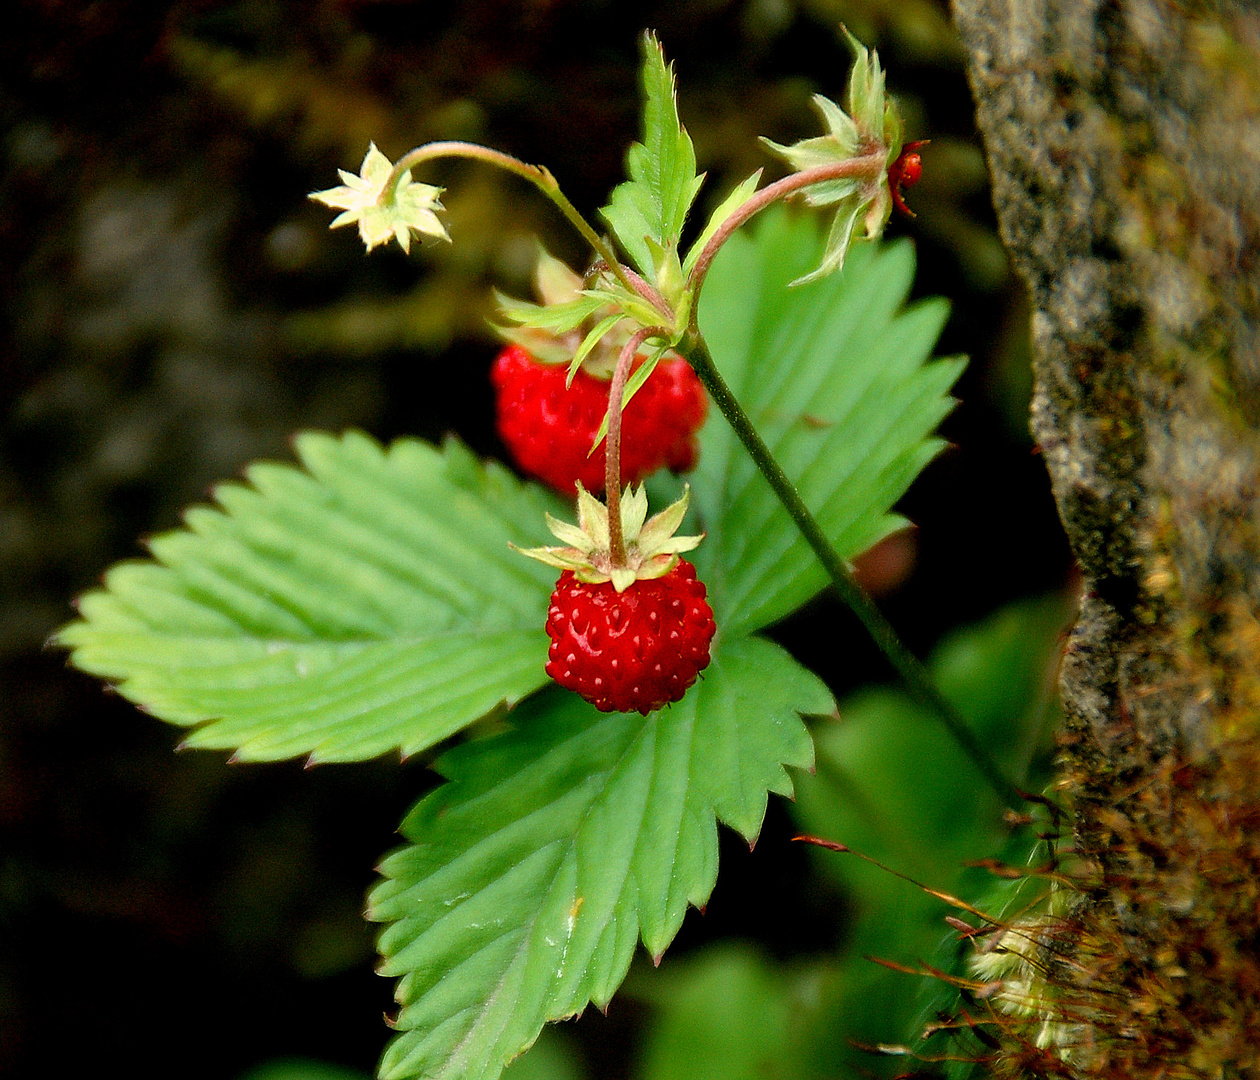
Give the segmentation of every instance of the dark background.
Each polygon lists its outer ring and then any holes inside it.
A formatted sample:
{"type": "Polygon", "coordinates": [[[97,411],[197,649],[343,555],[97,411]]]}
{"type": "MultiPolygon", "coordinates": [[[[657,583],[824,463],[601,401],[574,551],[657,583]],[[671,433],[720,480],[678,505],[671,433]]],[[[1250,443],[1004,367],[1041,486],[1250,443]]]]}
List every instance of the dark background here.
{"type": "MultiPolygon", "coordinates": [[[[949,295],[955,310],[940,349],[973,357],[944,432],[954,445],[921,478],[902,506],[919,527],[868,570],[890,616],[916,650],[1010,600],[1061,586],[1069,564],[1042,468],[1027,435],[1027,313],[996,239],[960,56],[943,6],[926,0],[703,0],[642,4],[573,0],[433,4],[382,0],[180,2],[20,0],[7,6],[0,52],[0,860],[0,1074],[16,1077],[121,1069],[131,1076],[233,1077],[272,1057],[299,1053],[370,1072],[385,1040],[391,985],[373,974],[373,932],[361,919],[364,894],[405,810],[432,782],[422,762],[382,760],[355,766],[227,766],[222,754],[173,753],[180,734],[75,672],[44,642],[111,562],[143,554],[137,538],[177,526],[181,509],[258,456],[288,459],[295,429],[361,427],[380,438],[457,432],[481,453],[498,455],[486,371],[497,346],[484,326],[491,285],[526,295],[534,232],[575,264],[585,255],[548,206],[518,181],[457,164],[418,178],[446,185],[454,246],[364,254],[353,230],[327,231],[328,214],[304,194],[336,184],[335,167],[357,169],[370,138],[392,157],[429,138],[472,138],[549,166],[580,210],[591,216],[620,177],[623,151],[637,132],[639,32],[653,26],[677,66],[682,114],[709,175],[702,202],[769,161],[754,136],[786,142],[817,132],[809,95],[842,96],[850,58],[836,30],[841,19],[881,53],[913,138],[930,137],[923,182],[908,197],[920,216],[891,225],[919,245],[918,293],[949,295]]],[[[755,853],[726,837],[722,876],[705,916],[690,915],[675,948],[684,951],[723,935],[756,940],[780,958],[828,947],[844,932],[842,904],[808,872],[775,805],[755,853]]],[[[777,630],[779,638],[842,693],[885,668],[842,609],[825,596],[777,630]]],[[[622,1000],[574,1026],[592,1077],[627,1076],[645,1006],[622,1000]]]]}

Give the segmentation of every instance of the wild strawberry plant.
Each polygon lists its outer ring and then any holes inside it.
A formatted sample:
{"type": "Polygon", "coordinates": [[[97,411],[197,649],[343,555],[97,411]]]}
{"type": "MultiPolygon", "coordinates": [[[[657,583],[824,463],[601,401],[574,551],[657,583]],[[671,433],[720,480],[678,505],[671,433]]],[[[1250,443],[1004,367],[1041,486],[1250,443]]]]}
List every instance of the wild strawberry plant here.
{"type": "Polygon", "coordinates": [[[961,359],[928,360],[947,313],[941,300],[905,305],[915,266],[909,244],[874,242],[922,165],[908,146],[876,56],[857,44],[845,107],[816,98],[827,133],[788,147],[769,144],[795,171],[764,188],[754,173],[721,200],[684,251],[682,236],[703,180],[676,108],[672,71],[653,38],[646,38],[644,133],[601,217],[611,239],[581,217],[547,171],[473,143],[429,143],[392,162],[372,146],[358,175],[312,197],[341,212],[332,225],[356,225],[366,246],[446,236],[438,189],[413,180],[412,171],[435,157],[464,156],[505,168],[535,183],[591,245],[593,262],[581,276],[541,256],[538,303],[501,299],[507,355],[551,378],[546,391],[500,400],[500,429],[523,468],[566,496],[477,458],[454,439],[441,448],[408,438],[384,448],[363,433],[299,435],[296,466],[259,462],[186,515],[185,527],[150,541],[150,559],[115,566],[59,638],[78,664],[162,719],[189,729],[183,746],[227,750],[241,762],[305,757],[312,763],[427,753],[479,721],[482,736],[452,746],[432,761],[445,783],[418,803],[401,826],[406,844],[383,861],[367,914],[381,924],[382,973],[398,978],[396,1036],[383,1057],[381,1076],[488,1080],[535,1040],[545,1022],[608,1004],[640,941],[657,958],[716,881],[718,821],[755,840],[771,793],[792,794],[791,768],[809,768],[815,752],[803,718],[836,709],[823,682],[760,632],[832,584],[859,614],[917,694],[999,788],[1006,782],[851,577],[847,561],[904,523],[891,508],[942,444],[932,431],[949,409],[961,359]],[[754,215],[794,193],[832,215],[825,240],[810,221],[775,210],[743,232],[754,215]],[[635,488],[656,467],[691,468],[689,491],[662,474],[635,488]],[[705,419],[695,375],[728,423],[705,419]],[[578,430],[582,454],[556,449],[578,430]],[[677,392],[653,391],[666,372],[677,392]],[[572,414],[565,394],[588,395],[572,414]],[[664,507],[649,517],[648,493],[664,507]]]}

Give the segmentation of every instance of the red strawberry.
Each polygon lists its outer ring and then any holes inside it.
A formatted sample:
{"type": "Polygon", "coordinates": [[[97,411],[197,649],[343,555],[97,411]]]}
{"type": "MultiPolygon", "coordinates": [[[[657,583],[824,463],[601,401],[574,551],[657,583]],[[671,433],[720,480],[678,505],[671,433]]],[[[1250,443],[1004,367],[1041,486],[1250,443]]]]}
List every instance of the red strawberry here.
{"type": "Polygon", "coordinates": [[[687,512],[689,492],[648,520],[645,489],[628,488],[616,499],[618,514],[578,486],[578,526],[547,517],[548,527],[566,546],[522,549],[521,553],[563,570],[553,593],[546,626],[551,642],[546,671],[556,682],[575,691],[602,711],[638,711],[645,714],[681,698],[710,660],[710,645],[715,632],[714,616],[693,566],[678,555],[699,545],[702,536],[675,536],[687,512]],[[611,522],[621,521],[620,542],[610,530],[611,522]]]}
{"type": "MultiPolygon", "coordinates": [[[[498,355],[490,372],[496,392],[497,431],[519,467],[564,494],[574,495],[577,483],[592,491],[604,490],[604,441],[593,454],[591,444],[608,408],[610,382],[579,368],[570,386],[566,387],[566,365],[539,363],[520,347],[512,344],[498,355]]],[[[705,420],[707,405],[703,389],[693,370],[683,359],[663,359],[623,411],[620,473],[625,483],[639,483],[662,466],[681,473],[694,468],[697,456],[696,433],[705,420]]]]}
{"type": "Polygon", "coordinates": [[[714,614],[706,601],[706,589],[690,563],[680,559],[664,577],[637,580],[620,593],[610,581],[590,584],[579,581],[572,570],[562,572],[552,596],[546,627],[552,642],[545,671],[561,685],[578,693],[602,711],[639,711],[643,715],[681,698],[710,660],[710,644],[715,632],[714,614]]]}

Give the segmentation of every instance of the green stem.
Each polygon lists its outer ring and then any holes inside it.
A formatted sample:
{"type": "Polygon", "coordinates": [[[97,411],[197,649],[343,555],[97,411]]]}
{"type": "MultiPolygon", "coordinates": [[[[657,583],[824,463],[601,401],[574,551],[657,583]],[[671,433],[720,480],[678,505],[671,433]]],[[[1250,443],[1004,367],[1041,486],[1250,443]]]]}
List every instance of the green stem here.
{"type": "Polygon", "coordinates": [[[399,181],[407,171],[424,162],[440,158],[458,157],[480,161],[500,168],[528,180],[554,204],[607,265],[623,286],[632,291],[637,291],[613,251],[577,210],[563,193],[551,172],[546,167],[530,165],[511,155],[478,144],[460,141],[438,141],[417,147],[402,156],[395,164],[382,190],[381,198],[393,198],[399,181]]]}
{"type": "Polygon", "coordinates": [[[892,626],[854,578],[845,561],[833,547],[791,480],[787,477],[720,374],[701,335],[693,328],[678,348],[683,353],[828,574],[843,602],[851,609],[915,696],[936,714],[956,742],[998,794],[1009,801],[1023,800],[1023,794],[1007,779],[956,710],[940,692],[926,668],[902,642],[892,626]]]}

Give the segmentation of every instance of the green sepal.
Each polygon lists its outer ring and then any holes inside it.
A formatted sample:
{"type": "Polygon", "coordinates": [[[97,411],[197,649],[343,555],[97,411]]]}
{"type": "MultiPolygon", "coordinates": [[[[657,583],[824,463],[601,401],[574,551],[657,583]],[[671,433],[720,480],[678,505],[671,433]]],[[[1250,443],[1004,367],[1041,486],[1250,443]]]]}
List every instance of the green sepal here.
{"type": "Polygon", "coordinates": [[[816,269],[789,282],[787,287],[794,288],[824,278],[841,269],[852,240],[853,233],[858,217],[862,212],[863,206],[856,200],[849,200],[845,205],[837,209],[829,228],[821,261],[816,269]]]}
{"type": "Polygon", "coordinates": [[[449,235],[437,212],[445,209],[439,200],[442,189],[413,181],[410,169],[404,170],[390,190],[386,190],[394,168],[393,163],[371,143],[357,175],[338,169],[343,184],[335,188],[311,193],[308,198],[342,211],[331,223],[330,228],[356,223],[367,251],[394,238],[405,252],[409,252],[412,234],[450,241],[449,235]]]}
{"type": "Polygon", "coordinates": [[[617,592],[623,592],[636,581],[661,578],[677,565],[679,554],[694,550],[703,539],[703,535],[675,536],[686,515],[690,500],[690,487],[685,485],[682,495],[664,510],[647,519],[648,497],[644,486],[627,486],[620,500],[620,517],[625,556],[624,561],[614,558],[610,550],[609,508],[577,483],[578,522],[576,526],[547,514],[548,529],[565,545],[517,549],[520,554],[555,568],[572,571],[579,580],[588,583],[612,582],[617,592]]]}
{"type": "Polygon", "coordinates": [[[589,330],[569,361],[566,382],[566,386],[571,385],[574,377],[584,361],[602,340],[616,325],[624,320],[624,315],[618,311],[602,319],[589,330]]]}
{"type": "Polygon", "coordinates": [[[845,27],[843,31],[854,56],[847,92],[848,112],[857,128],[860,139],[864,142],[883,141],[885,134],[885,115],[888,105],[885,87],[885,76],[875,52],[864,45],[845,27]]]}
{"type": "Polygon", "coordinates": [[[603,306],[605,301],[582,292],[566,302],[541,305],[513,298],[495,290],[494,296],[499,312],[503,317],[520,326],[543,330],[556,334],[564,334],[577,329],[603,306]]]}
{"type": "Polygon", "coordinates": [[[827,134],[785,146],[763,138],[764,144],[800,172],[876,153],[884,155],[879,174],[863,178],[844,178],[821,181],[804,189],[803,196],[808,205],[832,207],[834,216],[820,266],[790,283],[799,286],[841,270],[847,253],[857,234],[856,223],[861,220],[863,237],[874,240],[881,236],[893,209],[886,172],[901,151],[902,125],[898,111],[885,89],[885,77],[875,52],[862,45],[845,29],[845,33],[855,56],[847,89],[847,112],[827,98],[816,94],[813,101],[827,128],[827,134]]]}
{"type": "Polygon", "coordinates": [[[599,300],[601,304],[616,306],[624,316],[636,322],[641,326],[648,327],[661,325],[664,318],[663,314],[636,292],[632,292],[614,283],[604,282],[584,291],[584,295],[599,300]]]}
{"type": "Polygon", "coordinates": [[[649,235],[646,240],[656,270],[655,279],[656,287],[663,298],[671,307],[676,307],[683,295],[686,284],[676,246],[660,244],[649,235]]]}

